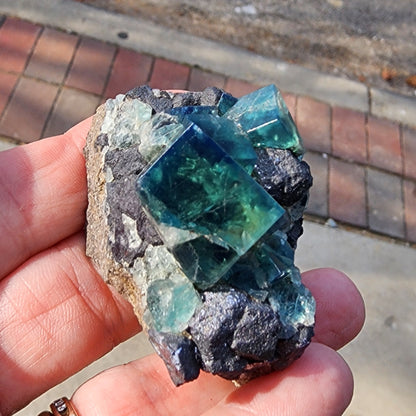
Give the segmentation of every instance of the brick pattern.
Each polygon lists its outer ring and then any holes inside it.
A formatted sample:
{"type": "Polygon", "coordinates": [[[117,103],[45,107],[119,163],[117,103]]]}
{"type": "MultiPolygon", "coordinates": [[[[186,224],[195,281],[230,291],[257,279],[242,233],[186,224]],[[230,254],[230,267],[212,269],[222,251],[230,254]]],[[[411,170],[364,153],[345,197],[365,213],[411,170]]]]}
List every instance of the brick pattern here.
{"type": "Polygon", "coordinates": [[[149,82],[151,70],[153,65],[153,58],[136,52],[125,49],[119,49],[114,62],[106,89],[105,98],[114,98],[117,94],[124,93],[135,87],[149,82]]]}
{"type": "MultiPolygon", "coordinates": [[[[252,83],[150,56],[95,40],[46,28],[7,17],[0,29],[0,144],[5,143],[0,149],[5,149],[15,142],[29,142],[47,136],[62,133],[79,121],[94,113],[97,106],[106,99],[127,91],[138,85],[148,84],[156,88],[201,90],[214,84],[238,97],[261,87],[252,83]]],[[[307,211],[311,215],[326,219],[331,217],[340,222],[416,243],[416,130],[358,112],[339,107],[334,107],[311,98],[282,92],[282,95],[304,141],[307,152],[304,158],[310,165],[314,180],[307,211]]]]}
{"type": "Polygon", "coordinates": [[[112,63],[115,51],[115,47],[92,39],[84,38],[81,41],[76,53],[68,75],[66,80],[65,85],[98,95],[102,95],[108,77],[110,68],[112,63]]]}
{"type": "Polygon", "coordinates": [[[45,28],[42,33],[35,47],[32,55],[25,71],[25,75],[52,83],[61,83],[64,79],[70,62],[73,56],[78,38],[76,36],[52,29],[45,28]]]}
{"type": "Polygon", "coordinates": [[[405,234],[403,212],[402,188],[401,183],[401,178],[387,173],[372,169],[368,169],[367,175],[368,187],[368,201],[369,223],[370,229],[385,234],[395,237],[404,238],[405,234]]]}
{"type": "Polygon", "coordinates": [[[67,88],[63,88],[58,96],[50,118],[45,128],[44,136],[47,137],[61,134],[90,115],[93,115],[101,100],[97,96],[73,89],[67,88]]]}
{"type": "Polygon", "coordinates": [[[189,82],[188,89],[192,91],[200,91],[206,88],[206,87],[215,86],[219,88],[224,88],[226,79],[225,76],[220,75],[205,71],[198,68],[192,68],[191,70],[189,82]]]}
{"type": "Polygon", "coordinates": [[[368,135],[369,163],[372,165],[388,171],[394,172],[400,174],[402,173],[402,153],[400,135],[400,130],[398,125],[386,120],[381,120],[374,117],[370,116],[368,120],[368,135]]]}
{"type": "Polygon", "coordinates": [[[252,92],[260,87],[259,85],[255,85],[246,81],[240,80],[233,78],[228,78],[225,84],[225,90],[231,94],[237,97],[240,97],[249,93],[252,92]]]}
{"type": "Polygon", "coordinates": [[[0,114],[2,113],[5,108],[7,103],[8,103],[9,99],[18,79],[18,75],[10,73],[8,73],[0,72],[0,114]]]}
{"type": "Polygon", "coordinates": [[[190,68],[184,65],[163,59],[156,59],[154,65],[149,84],[152,88],[178,90],[182,90],[187,88],[188,79],[190,72],[190,68]]]}
{"type": "Polygon", "coordinates": [[[328,104],[322,103],[308,97],[299,97],[297,103],[297,113],[296,121],[299,132],[304,141],[305,146],[307,149],[325,153],[331,153],[331,116],[330,107],[328,104]]]}
{"type": "Polygon", "coordinates": [[[310,195],[306,213],[316,215],[320,217],[327,218],[328,216],[328,174],[329,170],[328,163],[328,157],[326,157],[321,154],[309,152],[305,155],[305,161],[309,164],[313,178],[313,185],[310,191],[310,195]]]}
{"type": "Polygon", "coordinates": [[[365,173],[365,168],[355,164],[334,159],[331,159],[329,163],[329,215],[333,218],[356,226],[363,227],[367,227],[366,198],[365,173]]]}
{"type": "Polygon", "coordinates": [[[26,78],[22,78],[19,82],[9,104],[6,109],[0,122],[0,134],[6,136],[23,141],[27,143],[41,138],[43,127],[46,121],[58,90],[57,86],[33,79],[26,78]]]}
{"type": "Polygon", "coordinates": [[[334,155],[344,159],[362,163],[366,163],[367,159],[366,128],[365,130],[365,115],[356,111],[338,107],[332,109],[332,151],[334,155]]]}
{"type": "Polygon", "coordinates": [[[405,213],[406,235],[407,240],[416,243],[416,183],[409,180],[405,180],[403,186],[404,184],[404,195],[405,213]]]}
{"type": "Polygon", "coordinates": [[[36,40],[41,30],[40,26],[14,19],[8,18],[3,24],[0,29],[0,69],[6,71],[19,73],[23,71],[36,40]]]}
{"type": "Polygon", "coordinates": [[[407,128],[403,128],[403,145],[404,167],[404,175],[409,178],[416,180],[416,130],[412,130],[407,128]]]}
{"type": "Polygon", "coordinates": [[[297,96],[293,94],[282,92],[281,93],[281,94],[292,117],[295,122],[297,117],[296,118],[297,112],[296,114],[297,104],[297,96]]]}

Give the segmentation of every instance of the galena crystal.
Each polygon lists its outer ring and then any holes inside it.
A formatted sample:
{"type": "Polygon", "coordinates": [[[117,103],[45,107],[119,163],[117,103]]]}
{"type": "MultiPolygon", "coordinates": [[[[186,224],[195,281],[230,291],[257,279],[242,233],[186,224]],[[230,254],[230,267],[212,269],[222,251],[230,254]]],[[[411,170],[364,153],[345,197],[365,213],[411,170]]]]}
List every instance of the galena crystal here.
{"type": "Polygon", "coordinates": [[[293,263],[297,239],[302,234],[302,217],[312,180],[308,165],[302,161],[303,147],[299,134],[277,88],[271,85],[238,99],[213,86],[202,92],[172,93],[140,87],[106,102],[98,111],[85,148],[89,190],[87,252],[106,281],[112,284],[130,300],[155,349],[165,362],[174,384],[179,385],[198,377],[200,369],[240,382],[283,368],[301,355],[313,335],[315,303],[309,291],[302,285],[299,271],[293,263]]]}

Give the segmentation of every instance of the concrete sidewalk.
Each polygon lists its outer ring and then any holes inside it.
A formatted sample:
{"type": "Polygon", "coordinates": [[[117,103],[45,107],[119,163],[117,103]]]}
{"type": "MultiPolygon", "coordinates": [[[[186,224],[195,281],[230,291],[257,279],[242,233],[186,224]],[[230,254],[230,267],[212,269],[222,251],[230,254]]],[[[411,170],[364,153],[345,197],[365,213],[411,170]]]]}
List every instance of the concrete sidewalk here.
{"type": "MultiPolygon", "coordinates": [[[[0,57],[0,150],[61,133],[92,113],[103,100],[145,82],[156,88],[182,88],[198,90],[210,85],[220,86],[238,97],[272,81],[280,88],[308,149],[306,160],[311,164],[314,181],[308,211],[309,218],[297,257],[302,269],[330,265],[340,268],[350,274],[364,294],[368,316],[366,327],[361,336],[342,352],[353,368],[357,383],[355,399],[346,416],[413,415],[416,402],[413,393],[416,387],[415,327],[410,318],[416,298],[416,257],[414,247],[416,238],[416,100],[369,88],[364,85],[251,54],[245,51],[157,27],[145,22],[91,8],[82,4],[65,1],[0,0],[0,57]],[[340,227],[331,228],[321,225],[329,219],[334,220],[340,227]]],[[[34,414],[47,406],[49,400],[72,392],[85,376],[89,376],[104,367],[137,358],[139,348],[143,353],[150,351],[139,336],[120,347],[104,359],[18,414],[25,415],[34,414]]]]}

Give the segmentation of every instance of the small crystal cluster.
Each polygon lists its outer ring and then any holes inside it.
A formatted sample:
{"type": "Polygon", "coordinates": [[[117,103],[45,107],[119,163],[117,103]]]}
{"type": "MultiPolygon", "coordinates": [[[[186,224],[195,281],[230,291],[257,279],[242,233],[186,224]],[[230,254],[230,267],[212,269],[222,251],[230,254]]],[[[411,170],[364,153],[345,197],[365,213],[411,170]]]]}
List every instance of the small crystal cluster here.
{"type": "Polygon", "coordinates": [[[302,234],[302,217],[312,180],[308,165],[302,160],[303,146],[295,125],[276,87],[270,85],[238,99],[215,87],[200,92],[172,93],[140,87],[105,103],[98,121],[89,136],[86,151],[90,203],[88,216],[87,251],[106,278],[131,300],[156,350],[165,362],[174,383],[179,385],[198,377],[200,369],[241,382],[286,366],[301,355],[313,335],[315,303],[309,291],[302,285],[299,271],[293,263],[297,239],[302,234]],[[112,259],[103,259],[96,253],[102,245],[112,259]],[[96,217],[102,218],[96,228],[99,237],[93,235],[96,217]],[[98,187],[96,177],[104,178],[98,187]]]}

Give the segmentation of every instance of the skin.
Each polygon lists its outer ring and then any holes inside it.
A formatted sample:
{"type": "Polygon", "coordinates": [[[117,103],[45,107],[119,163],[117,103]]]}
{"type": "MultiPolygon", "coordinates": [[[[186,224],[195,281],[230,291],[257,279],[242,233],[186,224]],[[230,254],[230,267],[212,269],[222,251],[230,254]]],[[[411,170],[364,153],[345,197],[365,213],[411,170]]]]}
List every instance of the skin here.
{"type": "MultiPolygon", "coordinates": [[[[36,397],[103,355],[141,329],[128,302],[104,283],[85,254],[85,237],[83,232],[87,202],[85,163],[82,152],[92,119],[88,119],[61,135],[0,153],[0,343],[0,416],[7,416],[23,407],[36,397]]],[[[317,299],[316,336],[302,357],[286,370],[256,379],[240,388],[225,380],[204,373],[195,381],[178,388],[174,387],[161,360],[154,355],[105,371],[81,386],[71,398],[80,416],[177,415],[235,415],[324,416],[341,415],[352,399],[353,379],[350,369],[336,351],[355,337],[363,326],[365,312],[362,298],[354,285],[344,273],[331,269],[318,269],[303,273],[303,281],[317,299]]]]}

